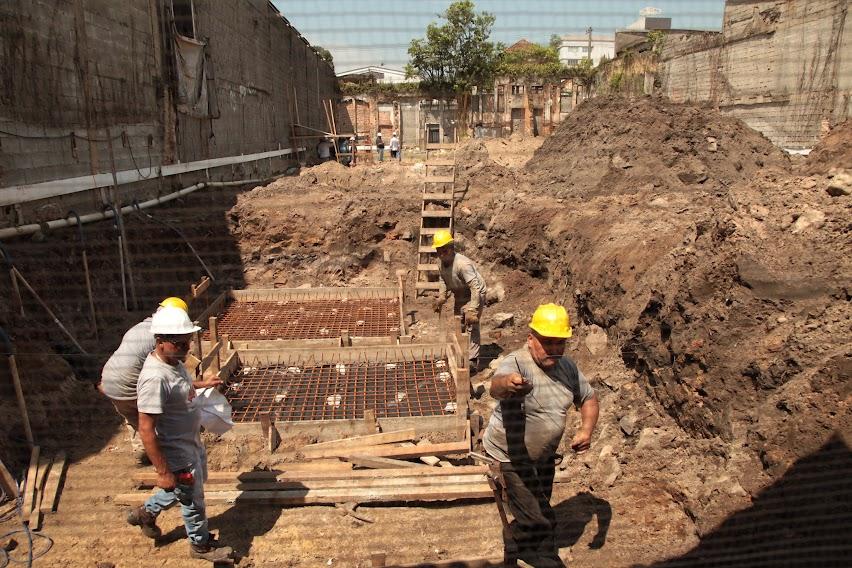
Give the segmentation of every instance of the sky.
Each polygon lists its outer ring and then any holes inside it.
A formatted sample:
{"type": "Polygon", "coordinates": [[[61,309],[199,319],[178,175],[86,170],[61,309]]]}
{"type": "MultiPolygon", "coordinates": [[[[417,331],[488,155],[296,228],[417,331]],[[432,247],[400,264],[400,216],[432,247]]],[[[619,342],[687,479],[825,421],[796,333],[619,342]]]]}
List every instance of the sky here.
{"type": "MultiPolygon", "coordinates": [[[[407,49],[411,39],[424,37],[426,26],[451,4],[452,0],[329,1],[287,0],[271,0],[279,10],[311,44],[325,47],[333,54],[335,69],[339,72],[364,66],[379,65],[402,70],[408,60],[407,49]]],[[[522,38],[546,44],[552,34],[564,35],[582,32],[591,25],[594,34],[612,34],[616,28],[623,28],[637,19],[642,8],[652,6],[661,9],[663,17],[672,17],[672,28],[721,30],[724,0],[474,0],[477,11],[488,11],[496,17],[491,39],[509,45],[522,38]]]]}

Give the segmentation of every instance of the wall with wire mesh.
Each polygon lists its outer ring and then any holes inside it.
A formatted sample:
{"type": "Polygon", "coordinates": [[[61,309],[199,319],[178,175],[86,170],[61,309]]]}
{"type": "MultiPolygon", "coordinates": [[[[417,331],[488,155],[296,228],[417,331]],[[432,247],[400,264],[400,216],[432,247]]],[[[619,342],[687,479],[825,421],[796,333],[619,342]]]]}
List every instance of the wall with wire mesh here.
{"type": "MultiPolygon", "coordinates": [[[[129,0],[121,3],[96,0],[68,0],[56,3],[0,3],[0,67],[5,79],[0,86],[0,187],[23,187],[44,182],[92,175],[127,172],[139,182],[118,192],[124,204],[172,190],[173,180],[158,180],[162,165],[260,153],[290,147],[291,126],[294,121],[320,129],[325,124],[319,100],[334,96],[335,74],[294,27],[266,0],[223,2],[208,0],[129,0]],[[178,34],[185,44],[194,42],[204,47],[197,71],[210,102],[208,112],[187,112],[180,99],[179,68],[188,66],[178,47],[178,34]]],[[[43,212],[0,210],[0,225],[49,220],[56,209],[99,207],[104,193],[87,191],[43,212]]],[[[213,171],[212,179],[238,179],[285,169],[291,157],[213,171]]],[[[178,185],[208,178],[210,170],[183,176],[178,185]]],[[[29,200],[22,191],[21,202],[29,200]]]]}

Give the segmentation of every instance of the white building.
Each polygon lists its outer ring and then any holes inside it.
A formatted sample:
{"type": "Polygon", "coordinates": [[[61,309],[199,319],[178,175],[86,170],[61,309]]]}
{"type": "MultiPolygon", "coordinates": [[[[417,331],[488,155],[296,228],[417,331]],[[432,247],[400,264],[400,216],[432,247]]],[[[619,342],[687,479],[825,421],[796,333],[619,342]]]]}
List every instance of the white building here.
{"type": "Polygon", "coordinates": [[[389,68],[381,66],[369,66],[336,73],[337,77],[342,80],[361,81],[371,79],[378,83],[391,84],[389,83],[417,82],[417,78],[406,80],[404,71],[389,68]]]}
{"type": "Polygon", "coordinates": [[[615,43],[614,36],[597,36],[593,35],[591,38],[591,53],[589,49],[589,36],[584,34],[562,36],[559,51],[560,62],[570,67],[577,64],[584,58],[591,58],[594,65],[598,65],[604,56],[610,59],[614,58],[615,54],[615,43]]]}

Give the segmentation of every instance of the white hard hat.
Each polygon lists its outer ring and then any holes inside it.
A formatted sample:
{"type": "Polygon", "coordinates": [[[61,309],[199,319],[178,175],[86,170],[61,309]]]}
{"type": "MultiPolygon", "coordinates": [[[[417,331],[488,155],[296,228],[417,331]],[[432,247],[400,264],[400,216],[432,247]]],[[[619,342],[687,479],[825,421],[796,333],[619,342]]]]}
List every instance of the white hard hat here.
{"type": "Polygon", "coordinates": [[[397,136],[397,133],[395,132],[394,131],[392,135],[394,136],[397,136]]]}
{"type": "Polygon", "coordinates": [[[150,330],[153,335],[187,335],[199,331],[201,328],[193,324],[186,312],[179,308],[173,307],[162,307],[153,316],[150,330]]]}

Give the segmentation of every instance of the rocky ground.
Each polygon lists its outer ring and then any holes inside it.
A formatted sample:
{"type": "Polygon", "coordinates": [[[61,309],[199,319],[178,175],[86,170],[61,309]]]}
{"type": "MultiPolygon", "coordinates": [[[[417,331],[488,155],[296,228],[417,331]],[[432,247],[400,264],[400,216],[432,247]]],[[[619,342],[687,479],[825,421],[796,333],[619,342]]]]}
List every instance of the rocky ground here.
{"type": "MultiPolygon", "coordinates": [[[[554,501],[560,516],[562,555],[582,566],[755,564],[828,565],[849,554],[852,501],[850,382],[852,334],[850,236],[852,213],[848,124],[833,130],[809,158],[792,161],[759,134],[715,111],[649,99],[601,99],[582,105],[549,139],[471,141],[454,152],[463,199],[458,205],[457,239],[463,252],[478,262],[492,291],[482,327],[487,363],[523,345],[529,315],[541,301],[566,304],[575,325],[569,353],[594,382],[603,409],[591,452],[565,456],[554,501]]],[[[406,270],[412,333],[424,340],[439,331],[427,300],[412,299],[422,165],[388,163],[348,168],[329,162],[248,192],[193,197],[161,213],[193,227],[187,236],[210,262],[221,286],[359,286],[392,284],[397,269],[406,270]]],[[[108,495],[123,490],[132,465],[111,412],[63,359],[45,356],[50,372],[38,372],[38,354],[57,342],[48,321],[33,335],[9,307],[1,314],[4,328],[15,328],[29,353],[24,375],[44,388],[36,397],[39,432],[72,432],[75,440],[66,506],[45,529],[57,540],[44,565],[71,565],[84,560],[112,561],[118,566],[186,565],[177,514],[166,517],[176,541],[156,549],[124,526],[108,495]],[[85,524],[107,527],[98,540],[84,539],[85,524]]],[[[360,524],[325,507],[264,511],[214,507],[212,524],[242,552],[241,566],[367,566],[370,551],[389,548],[398,561],[499,555],[499,521],[491,504],[368,508],[376,523],[360,524]]],[[[198,276],[186,258],[168,259],[175,238],[140,223],[129,227],[158,246],[148,260],[137,245],[145,269],[168,267],[175,285],[198,276]]],[[[74,239],[54,234],[41,243],[12,243],[24,274],[40,274],[38,257],[59,259],[74,239]]],[[[216,466],[243,469],[267,463],[270,457],[246,441],[210,444],[216,466]]],[[[99,286],[113,297],[112,337],[85,340],[95,353],[108,354],[123,326],[144,313],[120,314],[115,277],[104,276],[99,286]]],[[[59,306],[77,330],[85,328],[85,298],[70,296],[59,306]]],[[[4,391],[0,411],[13,424],[16,412],[10,391],[4,391]]],[[[5,447],[18,468],[27,460],[14,440],[5,447]]],[[[473,406],[487,418],[494,403],[486,395],[473,406]]],[[[67,436],[53,435],[48,446],[69,447],[67,436]]],[[[107,268],[108,227],[102,229],[103,261],[107,268]]],[[[80,278],[75,263],[68,261],[67,282],[80,278]]],[[[492,370],[484,370],[473,381],[487,385],[492,370]]],[[[32,276],[45,286],[51,275],[32,276]]]]}

